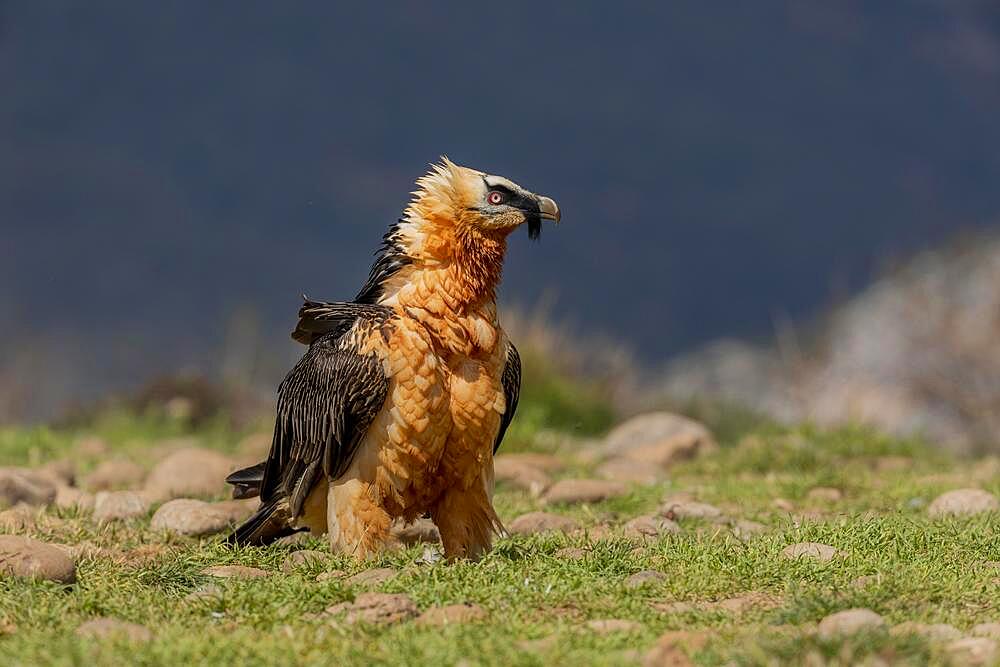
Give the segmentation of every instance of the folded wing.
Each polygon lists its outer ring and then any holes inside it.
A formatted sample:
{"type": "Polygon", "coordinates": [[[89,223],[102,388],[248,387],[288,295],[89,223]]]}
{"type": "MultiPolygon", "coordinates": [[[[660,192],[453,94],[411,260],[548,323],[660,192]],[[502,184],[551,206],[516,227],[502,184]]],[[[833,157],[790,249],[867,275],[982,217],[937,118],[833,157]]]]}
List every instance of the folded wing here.
{"type": "Polygon", "coordinates": [[[369,337],[386,335],[392,312],[383,306],[354,304],[323,304],[307,301],[301,311],[296,340],[309,339],[309,349],[279,386],[277,413],[271,449],[261,474],[256,466],[233,474],[234,492],[252,496],[259,476],[260,510],[229,537],[232,542],[262,544],[293,531],[292,524],[301,511],[306,498],[315,485],[323,479],[336,479],[347,470],[366,431],[386,401],[388,382],[378,356],[370,351],[369,337]]]}

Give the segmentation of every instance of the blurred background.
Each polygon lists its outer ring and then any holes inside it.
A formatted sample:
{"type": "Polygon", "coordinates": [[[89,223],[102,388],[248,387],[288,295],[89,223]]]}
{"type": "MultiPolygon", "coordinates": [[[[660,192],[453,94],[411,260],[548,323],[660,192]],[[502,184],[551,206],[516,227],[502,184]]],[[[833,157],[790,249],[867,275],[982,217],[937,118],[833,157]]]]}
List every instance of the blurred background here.
{"type": "Polygon", "coordinates": [[[0,6],[0,422],[71,421],[113,402],[141,409],[163,404],[185,414],[266,414],[277,382],[302,349],[287,338],[303,293],[325,300],[348,300],[361,285],[382,234],[404,208],[414,180],[439,156],[508,177],[561,203],[564,225],[545,228],[537,246],[518,233],[511,243],[502,291],[507,326],[527,357],[525,419],[596,433],[623,415],[665,405],[722,424],[733,415],[782,421],[866,422],[897,434],[920,434],[962,452],[997,448],[1000,435],[1000,5],[986,0],[917,0],[889,3],[813,0],[641,3],[381,3],[364,7],[318,2],[7,2],[0,6]]]}

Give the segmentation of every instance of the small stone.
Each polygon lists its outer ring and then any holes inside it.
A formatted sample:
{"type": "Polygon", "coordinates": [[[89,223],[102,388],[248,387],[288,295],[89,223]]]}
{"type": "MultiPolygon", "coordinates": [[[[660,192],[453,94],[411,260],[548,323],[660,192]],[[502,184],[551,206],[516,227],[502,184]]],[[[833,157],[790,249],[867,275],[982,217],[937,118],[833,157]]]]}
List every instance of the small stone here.
{"type": "Polygon", "coordinates": [[[281,567],[282,571],[287,573],[302,569],[314,570],[329,562],[331,559],[329,554],[315,550],[300,550],[293,552],[286,557],[281,567]]]}
{"type": "Polygon", "coordinates": [[[257,498],[250,499],[230,500],[209,503],[212,508],[225,514],[231,524],[235,524],[243,522],[255,513],[260,504],[257,498]]]}
{"type": "Polygon", "coordinates": [[[628,577],[624,582],[625,588],[634,589],[666,581],[667,577],[664,573],[653,570],[642,570],[628,577]]]}
{"type": "Polygon", "coordinates": [[[92,511],[95,504],[95,499],[94,495],[69,486],[61,486],[57,488],[57,492],[54,502],[57,508],[68,509],[75,508],[79,510],[92,511]]]}
{"type": "Polygon", "coordinates": [[[894,635],[917,635],[933,641],[949,641],[961,638],[962,634],[958,629],[953,626],[946,624],[930,624],[908,621],[894,626],[889,632],[894,635]]]}
{"type": "Polygon", "coordinates": [[[816,487],[810,490],[809,490],[806,496],[809,500],[825,502],[837,502],[843,499],[843,494],[841,490],[833,487],[816,487]]]}
{"type": "Polygon", "coordinates": [[[0,506],[12,506],[22,503],[33,506],[46,505],[52,503],[56,497],[57,487],[55,483],[41,475],[27,468],[0,467],[0,506]]]}
{"type": "Polygon", "coordinates": [[[350,603],[341,603],[327,609],[326,613],[330,615],[343,615],[343,621],[348,624],[365,623],[380,625],[388,625],[404,621],[418,616],[419,610],[410,597],[404,594],[370,593],[363,593],[350,603]]]}
{"type": "Polygon", "coordinates": [[[930,517],[965,516],[988,512],[1000,512],[1000,500],[989,492],[979,489],[959,489],[944,493],[936,498],[927,509],[930,517]]]}
{"type": "Polygon", "coordinates": [[[633,417],[613,429],[605,439],[605,450],[610,454],[665,468],[679,461],[691,458],[702,453],[715,450],[717,446],[709,430],[701,424],[681,416],[665,412],[654,412],[633,417]]]}
{"type": "Polygon", "coordinates": [[[237,467],[229,458],[215,451],[194,447],[182,448],[170,454],[152,469],[146,481],[146,490],[154,500],[165,500],[181,497],[201,496],[201,497],[222,495],[227,493],[225,477],[237,467]]]}
{"type": "Polygon", "coordinates": [[[706,503],[680,499],[682,500],[668,500],[661,506],[660,514],[672,520],[683,519],[697,519],[709,521],[721,521],[725,518],[721,510],[714,506],[706,503]]]}
{"type": "Polygon", "coordinates": [[[990,622],[978,624],[971,629],[970,634],[977,637],[985,637],[1000,640],[1000,622],[990,622]]]}
{"type": "Polygon", "coordinates": [[[830,561],[836,557],[846,555],[845,552],[840,551],[831,546],[820,543],[798,543],[787,546],[781,553],[785,557],[791,559],[805,558],[821,562],[826,562],[830,561]]]}
{"type": "Polygon", "coordinates": [[[101,491],[96,494],[95,499],[93,515],[94,520],[101,524],[115,521],[120,521],[144,517],[150,509],[150,502],[144,495],[133,491],[101,491]]]}
{"type": "Polygon", "coordinates": [[[513,520],[507,527],[508,532],[513,535],[530,535],[550,531],[567,533],[580,528],[579,523],[571,518],[544,512],[532,512],[520,516],[513,520]]]}
{"type": "Polygon", "coordinates": [[[576,547],[566,547],[556,551],[554,555],[557,559],[564,560],[581,560],[587,557],[588,551],[582,548],[576,547]]]}
{"type": "Polygon", "coordinates": [[[596,473],[603,478],[628,483],[633,483],[646,486],[656,484],[663,480],[662,468],[657,467],[627,458],[613,458],[603,463],[596,469],[596,473]]]}
{"type": "Polygon", "coordinates": [[[46,579],[66,584],[74,583],[76,578],[75,564],[67,549],[59,545],[55,545],[24,537],[9,535],[0,535],[0,575],[28,578],[46,579]]]}
{"type": "Polygon", "coordinates": [[[984,637],[971,637],[953,641],[945,646],[945,652],[951,660],[951,664],[959,666],[983,666],[995,664],[1000,658],[1000,644],[996,640],[984,637]]]}
{"type": "Polygon", "coordinates": [[[589,621],[584,625],[596,634],[600,635],[604,635],[616,633],[634,633],[642,630],[643,626],[638,622],[622,619],[599,619],[589,621]]]}
{"type": "Polygon", "coordinates": [[[284,546],[293,547],[301,547],[306,545],[310,540],[311,533],[308,531],[299,531],[292,534],[279,538],[275,543],[284,546]]]}
{"type": "Polygon", "coordinates": [[[398,571],[392,568],[374,568],[362,571],[348,578],[345,582],[347,586],[378,586],[394,578],[398,575],[398,571]]]}
{"type": "Polygon", "coordinates": [[[50,480],[57,486],[74,486],[76,481],[76,465],[74,461],[67,459],[61,459],[54,461],[48,462],[38,469],[37,473],[50,480]]]}
{"type": "Polygon", "coordinates": [[[320,573],[316,578],[316,582],[323,582],[333,580],[343,579],[347,574],[345,571],[337,569],[320,573]]]}
{"type": "Polygon", "coordinates": [[[153,515],[150,526],[153,531],[165,531],[176,534],[196,537],[208,535],[220,532],[226,529],[231,523],[229,512],[202,501],[191,499],[176,499],[163,504],[153,515]]]}
{"type": "Polygon", "coordinates": [[[552,478],[542,470],[519,461],[499,456],[494,463],[494,477],[499,482],[503,482],[524,490],[537,497],[552,484],[552,478]]]}
{"type": "Polygon", "coordinates": [[[681,527],[675,522],[662,516],[644,515],[631,520],[625,524],[623,532],[626,537],[644,540],[654,540],[666,534],[676,534],[681,532],[681,527]]]}
{"type": "Polygon", "coordinates": [[[746,520],[738,520],[731,524],[730,528],[734,536],[739,540],[746,541],[767,532],[769,528],[763,524],[754,521],[746,520]]]}
{"type": "Polygon", "coordinates": [[[202,570],[203,575],[219,578],[248,579],[267,577],[270,573],[265,570],[253,567],[237,565],[222,565],[220,566],[211,566],[202,570]]]}
{"type": "Polygon", "coordinates": [[[410,546],[423,543],[434,544],[440,543],[440,534],[438,529],[431,519],[420,518],[408,525],[399,524],[395,524],[390,531],[390,536],[403,545],[410,546]]]}
{"type": "Polygon", "coordinates": [[[76,629],[76,634],[81,637],[100,639],[116,636],[121,636],[132,642],[145,642],[152,639],[152,632],[145,626],[112,618],[97,618],[85,622],[76,629]]]}
{"type": "Polygon", "coordinates": [[[856,608],[833,613],[821,620],[817,628],[819,636],[826,639],[831,639],[837,637],[854,635],[861,631],[884,627],[885,623],[882,617],[870,609],[856,608]]]}
{"type": "Polygon", "coordinates": [[[473,603],[466,603],[441,606],[433,606],[424,611],[416,621],[418,625],[433,626],[442,626],[480,622],[487,619],[487,612],[481,607],[473,603]]]}
{"type": "Polygon", "coordinates": [[[91,491],[99,491],[128,488],[132,488],[141,484],[145,476],[145,471],[142,466],[128,460],[107,460],[98,464],[92,472],[85,476],[82,486],[91,491]]]}
{"type": "Polygon", "coordinates": [[[494,465],[511,463],[528,466],[542,471],[548,473],[555,473],[565,469],[566,465],[564,461],[558,457],[547,454],[525,452],[527,453],[505,454],[500,454],[494,458],[494,465]]]}
{"type": "Polygon", "coordinates": [[[35,528],[36,522],[34,512],[26,505],[21,504],[11,509],[0,511],[0,533],[13,534],[22,534],[35,528]]]}
{"type": "Polygon", "coordinates": [[[613,535],[613,531],[609,525],[602,523],[581,528],[571,532],[570,535],[575,538],[579,538],[585,541],[586,543],[591,544],[607,539],[613,535]]]}
{"type": "Polygon", "coordinates": [[[628,490],[624,483],[605,480],[577,479],[564,479],[556,482],[548,489],[542,498],[543,502],[550,504],[567,503],[589,503],[596,502],[625,495],[628,490]]]}

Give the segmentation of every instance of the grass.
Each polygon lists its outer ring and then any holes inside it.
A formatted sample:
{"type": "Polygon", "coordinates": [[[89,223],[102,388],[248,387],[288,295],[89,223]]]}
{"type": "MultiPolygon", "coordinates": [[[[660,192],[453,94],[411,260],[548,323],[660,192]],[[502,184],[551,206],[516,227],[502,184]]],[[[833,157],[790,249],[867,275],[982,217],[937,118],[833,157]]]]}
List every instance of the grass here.
{"type": "MultiPolygon", "coordinates": [[[[635,664],[665,631],[689,633],[689,658],[697,664],[758,665],[812,661],[852,664],[874,657],[903,664],[946,664],[943,648],[920,638],[877,631],[842,640],[823,641],[811,630],[828,613],[854,607],[871,607],[892,625],[907,621],[951,624],[965,632],[978,623],[1000,620],[1000,516],[996,513],[967,519],[931,520],[925,507],[939,492],[972,485],[1000,494],[1000,464],[995,460],[955,461],[915,441],[898,441],[859,428],[829,432],[807,427],[788,431],[761,424],[708,456],[673,468],[667,481],[606,502],[543,508],[537,499],[501,484],[496,495],[497,509],[506,521],[526,511],[544,509],[572,516],[586,526],[619,526],[636,515],[655,512],[664,497],[684,492],[718,506],[731,517],[762,522],[769,531],[745,542],[734,538],[726,525],[684,521],[682,532],[639,547],[616,533],[593,543],[582,536],[547,535],[506,538],[480,563],[417,565],[424,548],[415,546],[363,565],[335,556],[330,566],[352,573],[375,565],[399,568],[399,576],[371,590],[409,594],[421,610],[437,605],[474,601],[488,612],[488,622],[429,628],[410,621],[384,628],[335,624],[320,612],[363,591],[336,579],[317,583],[318,565],[284,573],[280,566],[293,546],[232,549],[216,538],[198,540],[166,537],[150,530],[148,520],[99,527],[83,512],[49,509],[38,515],[34,536],[47,541],[91,545],[93,554],[80,559],[76,586],[0,578],[0,650],[4,665],[176,664],[241,665],[298,664],[472,665],[635,664]],[[103,615],[143,624],[155,633],[150,642],[82,639],[73,633],[82,622],[103,615]],[[848,554],[828,563],[785,559],[780,553],[788,543],[822,541],[848,554]],[[268,569],[270,577],[250,580],[213,580],[200,573],[208,565],[239,564],[268,569]],[[601,635],[586,628],[587,620],[612,618],[638,622],[636,632],[601,635]],[[711,603],[749,592],[774,602],[736,613],[711,603]],[[623,581],[640,570],[658,570],[667,578],[635,590],[623,581]],[[840,501],[817,501],[807,494],[815,486],[833,486],[845,492],[840,501]],[[192,600],[187,595],[210,582],[219,585],[221,596],[192,600]],[[577,561],[557,553],[565,547],[583,547],[586,555],[577,561]],[[673,612],[658,611],[652,603],[694,602],[673,612]],[[793,513],[775,509],[776,497],[793,503],[793,513]],[[862,575],[874,577],[865,587],[852,583],[862,575]]],[[[84,471],[109,454],[76,454],[76,434],[39,429],[0,430],[0,450],[11,464],[36,465],[74,454],[84,471]]],[[[110,415],[92,428],[109,443],[110,452],[151,466],[151,442],[185,435],[184,427],[162,420],[110,415]]],[[[203,445],[233,453],[240,438],[219,424],[195,435],[203,445]]],[[[578,461],[572,440],[549,448],[567,460],[569,474],[589,473],[589,464],[578,461]]],[[[529,448],[533,433],[525,427],[521,448],[529,448]]],[[[305,546],[326,550],[325,543],[314,539],[305,546]]]]}

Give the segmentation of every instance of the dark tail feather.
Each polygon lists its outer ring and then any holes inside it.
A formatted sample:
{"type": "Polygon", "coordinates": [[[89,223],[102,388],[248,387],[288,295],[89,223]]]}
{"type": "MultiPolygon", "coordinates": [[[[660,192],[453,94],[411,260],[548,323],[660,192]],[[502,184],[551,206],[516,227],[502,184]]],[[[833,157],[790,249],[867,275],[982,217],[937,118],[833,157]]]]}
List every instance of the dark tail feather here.
{"type": "Polygon", "coordinates": [[[235,499],[241,499],[257,497],[260,495],[266,461],[265,461],[237,471],[231,474],[226,478],[226,482],[233,485],[232,497],[235,499]]]}
{"type": "Polygon", "coordinates": [[[269,544],[282,537],[306,530],[305,528],[296,528],[290,525],[287,508],[287,503],[283,497],[261,504],[256,513],[226,538],[228,544],[261,546],[269,544]]]}

